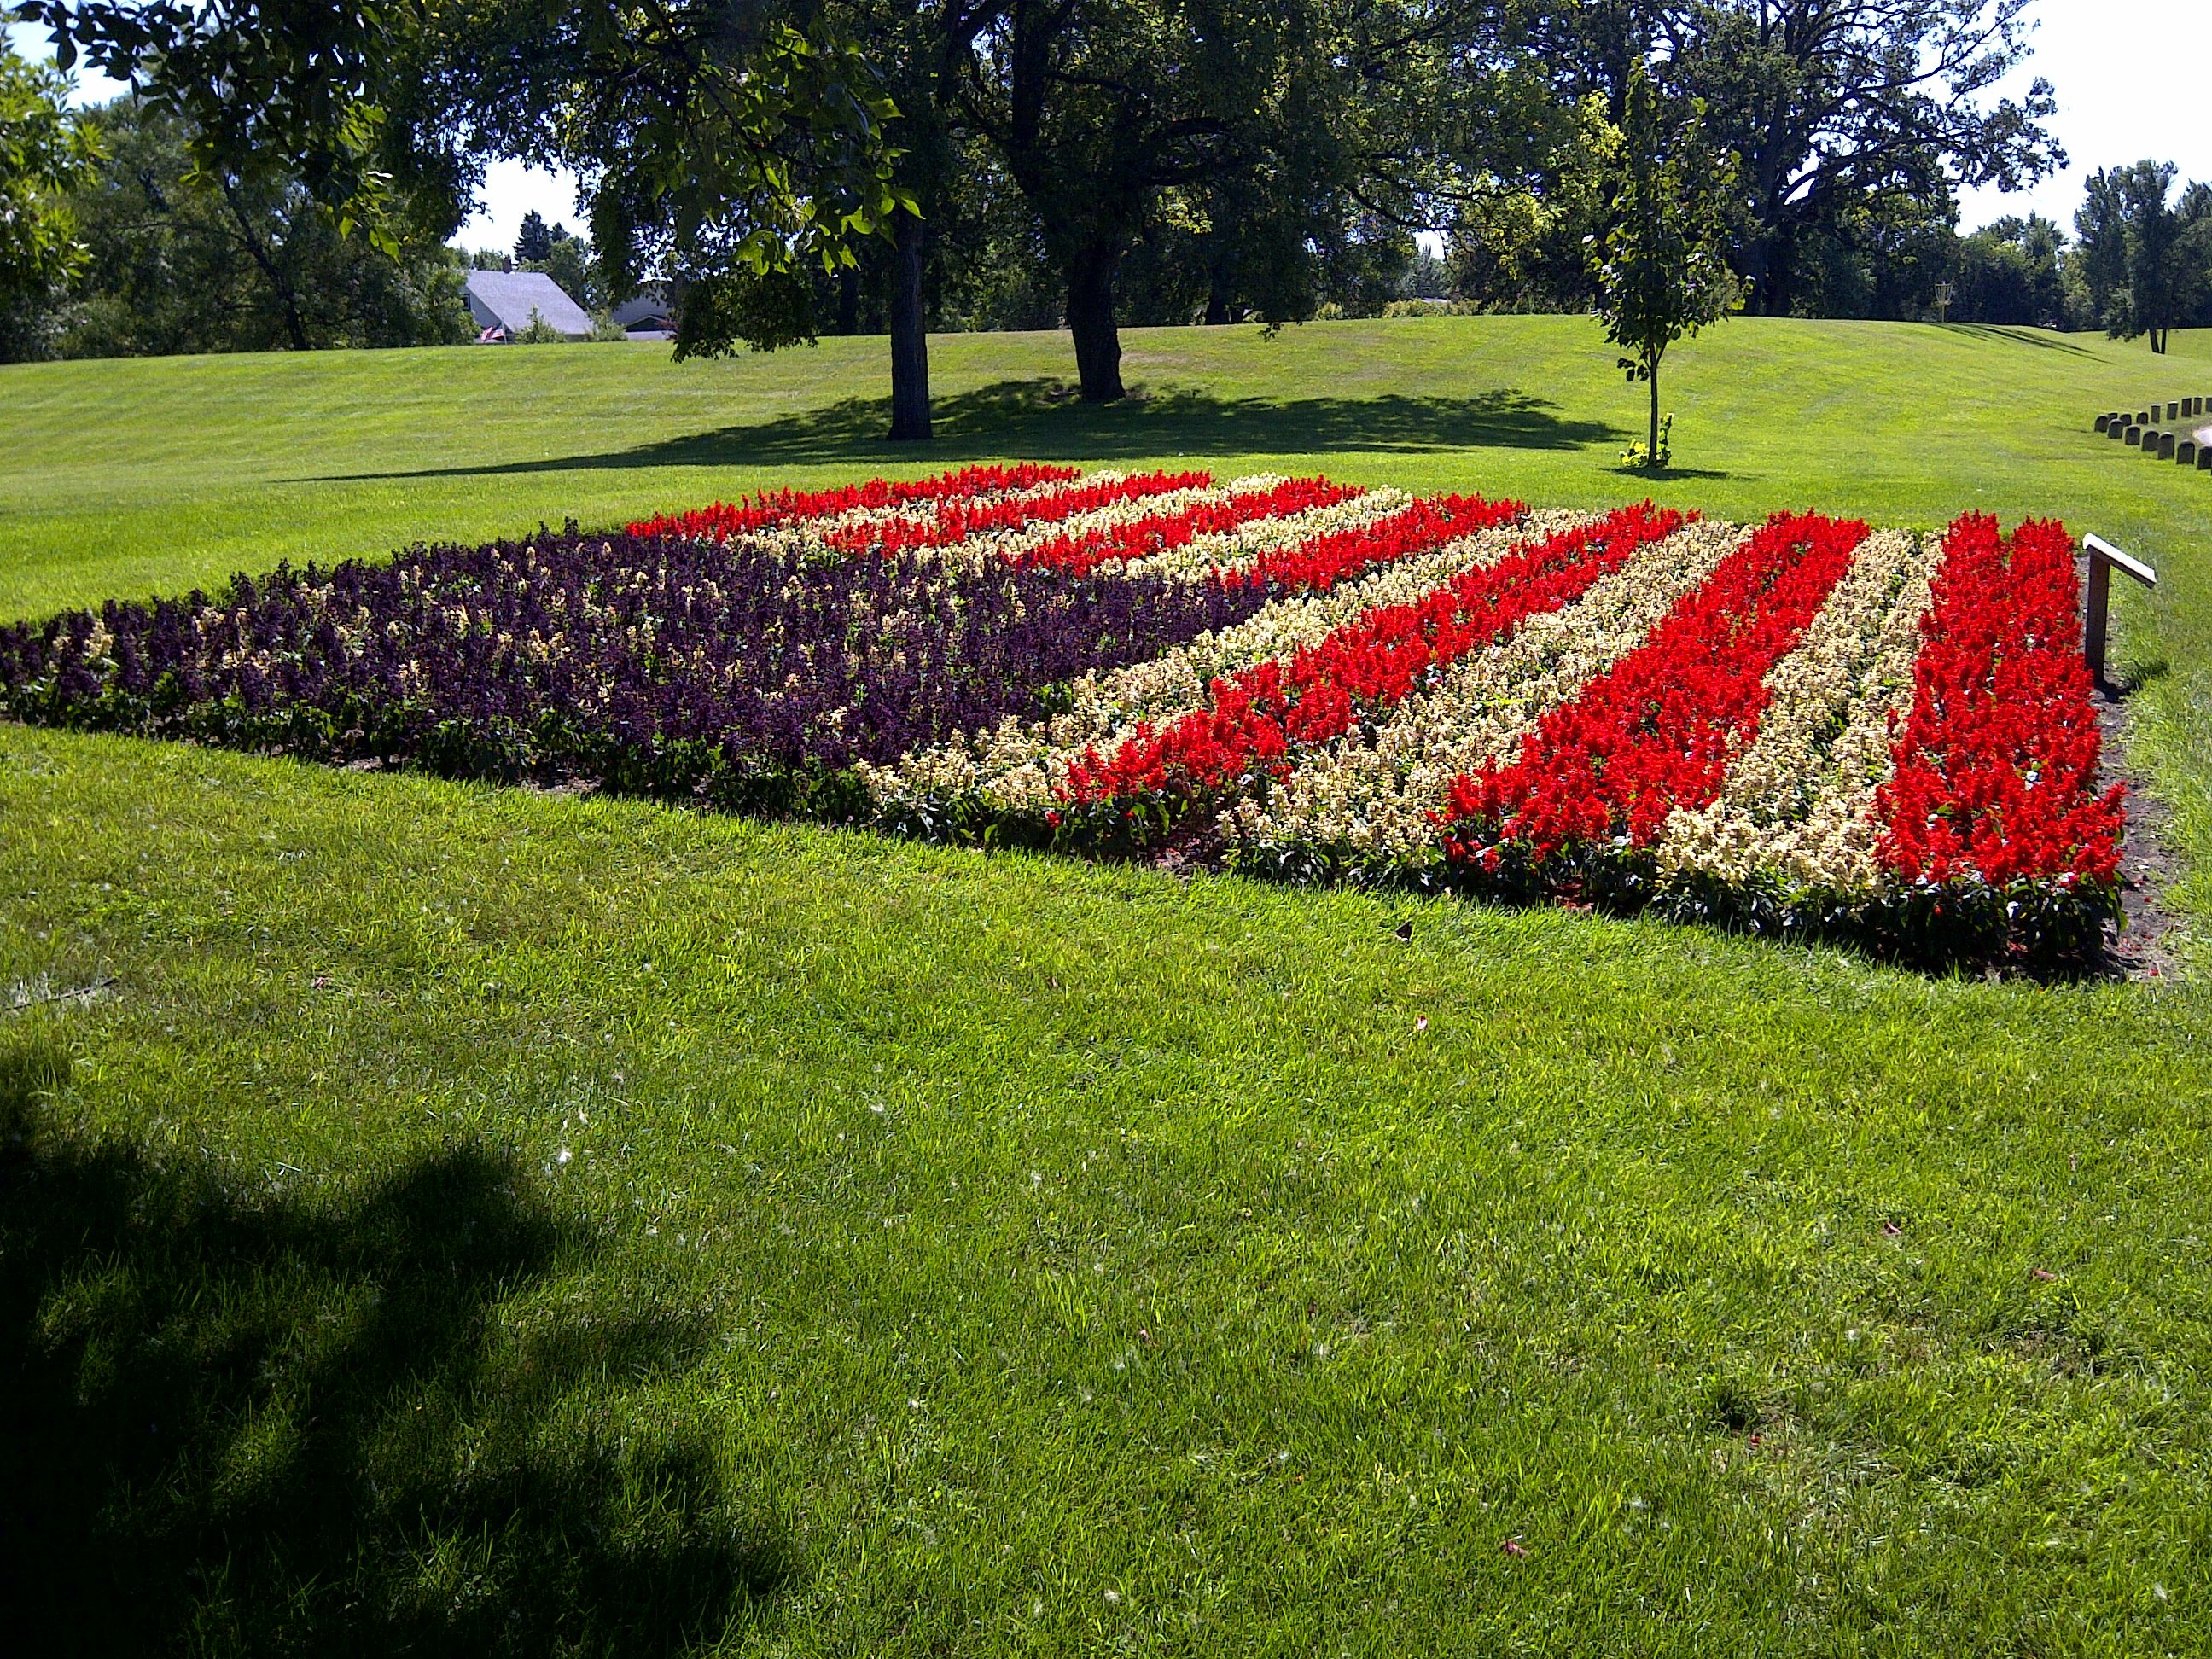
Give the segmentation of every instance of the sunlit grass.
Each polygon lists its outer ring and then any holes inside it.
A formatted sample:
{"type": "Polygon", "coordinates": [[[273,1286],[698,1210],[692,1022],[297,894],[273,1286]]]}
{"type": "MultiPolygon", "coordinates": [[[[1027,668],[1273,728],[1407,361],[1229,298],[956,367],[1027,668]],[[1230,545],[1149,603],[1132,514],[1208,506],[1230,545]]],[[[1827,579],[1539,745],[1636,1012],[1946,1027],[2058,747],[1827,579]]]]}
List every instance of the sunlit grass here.
{"type": "MultiPolygon", "coordinates": [[[[2212,1644],[2206,1163],[2212,1026],[2202,990],[1952,982],[1680,927],[1158,875],[127,742],[0,728],[0,1002],[49,997],[0,1021],[0,1367],[20,1381],[0,1458],[1,1601],[53,1650],[885,1651],[2193,1652],[2212,1644]]],[[[638,348],[58,366],[0,372],[0,613],[218,580],[230,569],[696,501],[769,483],[869,473],[880,342],[683,369],[638,348]]],[[[1803,504],[1927,524],[1967,506],[2064,514],[2159,561],[2160,593],[2122,610],[2142,751],[2204,868],[2210,482],[2114,455],[2087,417],[2171,380],[2140,346],[1923,329],[1729,323],[1686,351],[1671,394],[1684,467],[1660,493],[1734,515],[1803,504]]],[[[942,344],[956,435],[908,471],[985,453],[1270,465],[1573,503],[1643,492],[1614,465],[1635,408],[1586,322],[1440,321],[1132,336],[1145,404],[1103,412],[975,388],[1066,373],[1064,341],[1013,336],[942,344]]]]}

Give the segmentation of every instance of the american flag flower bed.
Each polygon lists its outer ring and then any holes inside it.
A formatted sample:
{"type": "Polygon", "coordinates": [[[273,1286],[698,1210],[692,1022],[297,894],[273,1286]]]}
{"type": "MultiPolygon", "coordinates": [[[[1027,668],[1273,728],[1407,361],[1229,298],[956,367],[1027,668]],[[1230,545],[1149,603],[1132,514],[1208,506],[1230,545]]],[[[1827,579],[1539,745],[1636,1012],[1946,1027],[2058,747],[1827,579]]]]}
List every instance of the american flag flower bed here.
{"type": "Polygon", "coordinates": [[[2082,960],[2116,907],[2119,791],[2099,792],[2099,732],[2076,641],[2072,541],[2062,526],[1967,517],[1926,538],[1806,513],[1742,528],[1644,503],[1607,513],[1532,512],[1519,502],[1350,488],[1316,479],[1022,465],[759,497],[590,534],[578,530],[235,580],[228,592],[80,611],[0,630],[0,694],[15,719],[489,778],[593,787],[963,840],[1140,855],[1173,848],[1283,877],[1444,888],[1641,909],[1786,933],[1850,933],[1922,959],[2082,960]]]}

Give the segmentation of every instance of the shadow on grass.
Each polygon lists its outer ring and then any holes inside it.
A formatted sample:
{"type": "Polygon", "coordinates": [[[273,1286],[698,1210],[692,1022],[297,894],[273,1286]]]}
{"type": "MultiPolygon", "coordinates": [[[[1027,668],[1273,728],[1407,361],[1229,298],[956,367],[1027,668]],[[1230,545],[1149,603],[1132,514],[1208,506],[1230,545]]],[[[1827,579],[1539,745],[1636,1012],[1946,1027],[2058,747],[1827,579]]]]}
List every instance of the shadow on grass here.
{"type": "Polygon", "coordinates": [[[1461,397],[1224,398],[1193,387],[1139,388],[1129,398],[1110,406],[1084,404],[1064,380],[1005,380],[935,401],[935,441],[927,446],[890,444],[888,398],[854,398],[758,424],[734,426],[631,447],[528,461],[344,475],[294,482],[344,482],[407,477],[492,476],[601,469],[767,466],[865,459],[953,462],[1011,454],[1102,460],[1162,454],[1237,454],[1307,451],[1416,452],[1480,447],[1558,450],[1622,440],[1620,432],[1602,422],[1565,419],[1545,400],[1510,389],[1461,397]]]}
{"type": "Polygon", "coordinates": [[[1706,480],[1730,478],[1735,475],[1723,470],[1674,467],[1670,465],[1655,469],[1638,465],[1622,465],[1610,469],[1616,476],[1633,481],[1668,482],[1680,480],[1706,480]]]}
{"type": "Polygon", "coordinates": [[[2161,653],[2143,659],[2124,660],[2118,665],[2118,672],[2100,678],[2098,688],[2108,701],[2124,701],[2133,697],[2146,687],[2166,678],[2172,671],[2171,659],[2161,653]]]}
{"type": "Polygon", "coordinates": [[[2006,342],[2082,356],[2093,356],[2097,355],[2082,346],[2056,337],[2047,331],[2030,329],[2023,326],[1962,323],[1941,324],[1946,331],[1976,339],[2006,342]]]}
{"type": "Polygon", "coordinates": [[[737,1514],[703,1443],[608,1413],[606,1381],[681,1371],[706,1340],[690,1323],[643,1316],[549,1317],[521,1299],[590,1260],[592,1245],[531,1194],[530,1179],[505,1158],[473,1148],[429,1154],[349,1196],[320,1201],[230,1187],[193,1158],[157,1162],[135,1146],[57,1128],[40,1100],[67,1075],[67,1059],[23,1033],[0,1032],[0,1387],[7,1396],[0,1468],[0,1603],[22,1654],[227,1653],[678,1654],[714,1642],[775,1596],[788,1576],[779,1534],[737,1514]]]}

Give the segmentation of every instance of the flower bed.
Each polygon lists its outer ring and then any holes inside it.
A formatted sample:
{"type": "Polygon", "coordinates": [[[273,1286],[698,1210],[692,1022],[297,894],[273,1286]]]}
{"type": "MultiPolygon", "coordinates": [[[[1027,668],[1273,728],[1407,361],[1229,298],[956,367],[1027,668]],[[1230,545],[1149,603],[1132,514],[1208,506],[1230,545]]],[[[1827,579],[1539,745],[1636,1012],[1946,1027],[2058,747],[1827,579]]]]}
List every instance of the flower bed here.
{"type": "Polygon", "coordinates": [[[1793,514],[1747,531],[1640,505],[1607,514],[1529,513],[1517,502],[1352,489],[1316,479],[1018,466],[761,497],[630,526],[240,580],[223,595],[118,605],[0,630],[0,695],[15,718],[498,778],[578,783],[939,836],[1132,853],[1172,844],[1267,873],[1553,896],[1790,933],[1852,931],[1922,957],[2082,957],[2114,907],[2122,820],[2117,790],[2098,793],[2099,734],[2076,645],[2071,541],[2061,526],[1966,518],[1936,538],[1793,514]]]}

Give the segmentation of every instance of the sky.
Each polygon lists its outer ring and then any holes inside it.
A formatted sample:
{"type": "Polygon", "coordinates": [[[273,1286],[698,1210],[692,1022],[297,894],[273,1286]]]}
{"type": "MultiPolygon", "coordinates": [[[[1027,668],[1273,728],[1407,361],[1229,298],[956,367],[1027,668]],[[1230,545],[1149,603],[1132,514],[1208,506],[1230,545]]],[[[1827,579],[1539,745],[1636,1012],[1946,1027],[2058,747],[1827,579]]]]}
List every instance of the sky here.
{"type": "MultiPolygon", "coordinates": [[[[2087,177],[2099,168],[2148,157],[2176,162],[2183,178],[2212,181],[2212,4],[2204,0],[2039,0],[2033,57],[2003,88],[2018,96],[2039,74],[2055,82],[2059,106],[2051,128],[2070,157],[2070,167],[2026,192],[2008,195],[1991,189],[1964,192],[1960,228],[1970,230],[2008,215],[2041,212],[2070,231],[2087,177]]],[[[453,240],[463,247],[511,248],[524,214],[534,209],[550,222],[581,225],[573,178],[497,162],[488,172],[477,210],[453,240]]],[[[21,52],[46,56],[43,33],[19,24],[7,30],[21,52]]],[[[85,101],[103,100],[120,88],[96,77],[81,77],[77,95],[85,101]]]]}
{"type": "Polygon", "coordinates": [[[2070,234],[2087,178],[2100,168],[2149,158],[2175,162],[2183,178],[2212,181],[2212,6],[2201,0],[2042,0],[2032,13],[2039,21],[2031,38],[2034,56],[2003,88],[2017,97],[2038,75],[2053,82],[2059,106],[2050,128],[2070,156],[2070,167],[2026,192],[2008,195],[1991,189],[1963,193],[1960,228],[1970,230],[2006,216],[2035,211],[2057,221],[2070,234]]]}

